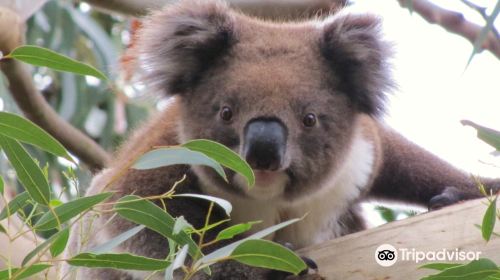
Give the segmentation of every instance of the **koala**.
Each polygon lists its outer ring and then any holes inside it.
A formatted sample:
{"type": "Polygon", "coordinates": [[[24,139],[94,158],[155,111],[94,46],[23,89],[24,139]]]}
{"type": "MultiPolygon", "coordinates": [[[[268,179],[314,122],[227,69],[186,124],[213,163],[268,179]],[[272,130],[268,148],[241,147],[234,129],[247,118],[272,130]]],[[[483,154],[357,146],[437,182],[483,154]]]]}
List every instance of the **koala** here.
{"type": "MultiPolygon", "coordinates": [[[[259,20],[230,9],[225,2],[184,0],[153,13],[144,25],[136,52],[145,69],[144,82],[148,89],[171,97],[167,108],[140,127],[118,152],[110,166],[95,177],[86,194],[91,195],[101,192],[113,178],[113,183],[107,189],[115,192],[112,201],[129,194],[148,196],[163,194],[186,174],[186,179],[176,187],[176,193],[199,193],[224,198],[233,204],[231,223],[261,220],[254,230],[265,228],[286,220],[307,215],[303,220],[279,231],[270,237],[274,241],[291,243],[297,249],[365,229],[366,224],[360,212],[360,202],[371,199],[404,203],[434,208],[481,196],[474,181],[468,175],[414,144],[383,123],[380,118],[384,112],[386,96],[393,86],[390,71],[391,44],[382,38],[380,18],[367,14],[357,14],[341,11],[324,19],[296,22],[276,22],[259,20]],[[125,169],[128,165],[141,155],[156,146],[178,145],[192,139],[212,139],[227,146],[245,158],[255,172],[256,184],[250,189],[242,176],[227,169],[227,183],[208,167],[179,165],[146,170],[125,169]]],[[[106,212],[99,217],[86,217],[94,223],[72,234],[70,253],[98,245],[134,226],[131,222],[106,212]],[[81,231],[90,233],[84,245],[78,239],[81,231]]],[[[153,258],[164,258],[168,250],[168,242],[155,232],[145,229],[116,249],[153,258]]],[[[282,279],[288,276],[264,269],[250,267],[234,262],[224,262],[213,266],[212,279],[282,279]]],[[[203,226],[209,204],[205,201],[183,197],[166,201],[167,210],[174,216],[184,216],[196,229],[203,226]]],[[[145,275],[138,272],[107,269],[85,269],[85,279],[143,279],[145,275]]],[[[500,184],[498,180],[482,179],[489,191],[498,191],[500,184]]],[[[227,218],[219,208],[212,215],[212,222],[227,218]]],[[[207,241],[216,236],[215,230],[208,233],[207,241]]],[[[197,279],[206,279],[206,275],[196,275],[197,279]]]]}

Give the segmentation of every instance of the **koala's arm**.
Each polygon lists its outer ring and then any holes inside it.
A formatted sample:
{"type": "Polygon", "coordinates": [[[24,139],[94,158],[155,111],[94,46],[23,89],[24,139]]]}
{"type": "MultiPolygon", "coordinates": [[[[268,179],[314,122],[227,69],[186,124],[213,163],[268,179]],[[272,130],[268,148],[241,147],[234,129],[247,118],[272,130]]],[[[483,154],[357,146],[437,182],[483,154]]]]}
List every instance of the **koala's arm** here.
{"type": "MultiPolygon", "coordinates": [[[[437,208],[463,200],[477,198],[482,196],[474,179],[467,174],[413,143],[391,129],[380,124],[379,131],[380,146],[382,151],[382,158],[380,168],[369,194],[370,198],[410,203],[432,208],[437,208]]],[[[480,180],[486,187],[487,191],[492,190],[495,194],[500,188],[500,180],[481,178],[480,180]]]]}

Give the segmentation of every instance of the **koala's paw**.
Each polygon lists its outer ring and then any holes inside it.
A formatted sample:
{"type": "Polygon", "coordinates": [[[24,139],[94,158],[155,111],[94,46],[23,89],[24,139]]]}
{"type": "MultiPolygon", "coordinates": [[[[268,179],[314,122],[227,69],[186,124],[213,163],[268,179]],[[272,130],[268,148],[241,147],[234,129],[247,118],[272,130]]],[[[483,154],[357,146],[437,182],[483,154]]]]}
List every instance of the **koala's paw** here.
{"type": "Polygon", "coordinates": [[[433,197],[430,199],[428,207],[430,211],[435,210],[437,210],[450,205],[455,204],[461,201],[472,198],[470,195],[462,191],[455,187],[451,186],[447,187],[446,187],[442,193],[433,197]]]}

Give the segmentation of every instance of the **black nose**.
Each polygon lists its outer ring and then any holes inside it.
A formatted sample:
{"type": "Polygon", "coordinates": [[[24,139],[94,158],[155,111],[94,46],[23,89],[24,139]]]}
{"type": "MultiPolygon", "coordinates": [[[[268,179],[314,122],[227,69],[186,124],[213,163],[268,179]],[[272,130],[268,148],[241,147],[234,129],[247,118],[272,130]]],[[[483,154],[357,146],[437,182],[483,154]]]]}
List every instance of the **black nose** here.
{"type": "Polygon", "coordinates": [[[257,119],[248,123],[245,129],[243,155],[252,168],[258,170],[267,170],[274,171],[280,168],[285,154],[287,133],[286,129],[282,123],[277,120],[257,119]]]}

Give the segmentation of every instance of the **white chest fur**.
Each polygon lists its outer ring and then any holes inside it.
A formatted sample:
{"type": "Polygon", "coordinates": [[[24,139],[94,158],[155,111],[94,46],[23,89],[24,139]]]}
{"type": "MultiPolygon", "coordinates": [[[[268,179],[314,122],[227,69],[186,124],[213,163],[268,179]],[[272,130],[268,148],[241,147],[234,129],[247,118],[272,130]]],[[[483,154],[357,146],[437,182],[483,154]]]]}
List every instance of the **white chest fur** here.
{"type": "Polygon", "coordinates": [[[372,143],[359,134],[353,142],[346,158],[340,168],[331,171],[329,176],[324,180],[320,190],[309,196],[292,203],[276,199],[266,200],[260,200],[237,197],[209,187],[203,187],[209,194],[229,200],[233,205],[233,212],[231,216],[232,223],[238,223],[260,220],[263,222],[255,227],[254,231],[271,226],[288,219],[300,217],[307,215],[304,219],[278,232],[270,238],[280,242],[291,242],[296,248],[300,248],[325,241],[340,236],[342,228],[339,220],[369,182],[374,167],[374,148],[372,143]]]}

